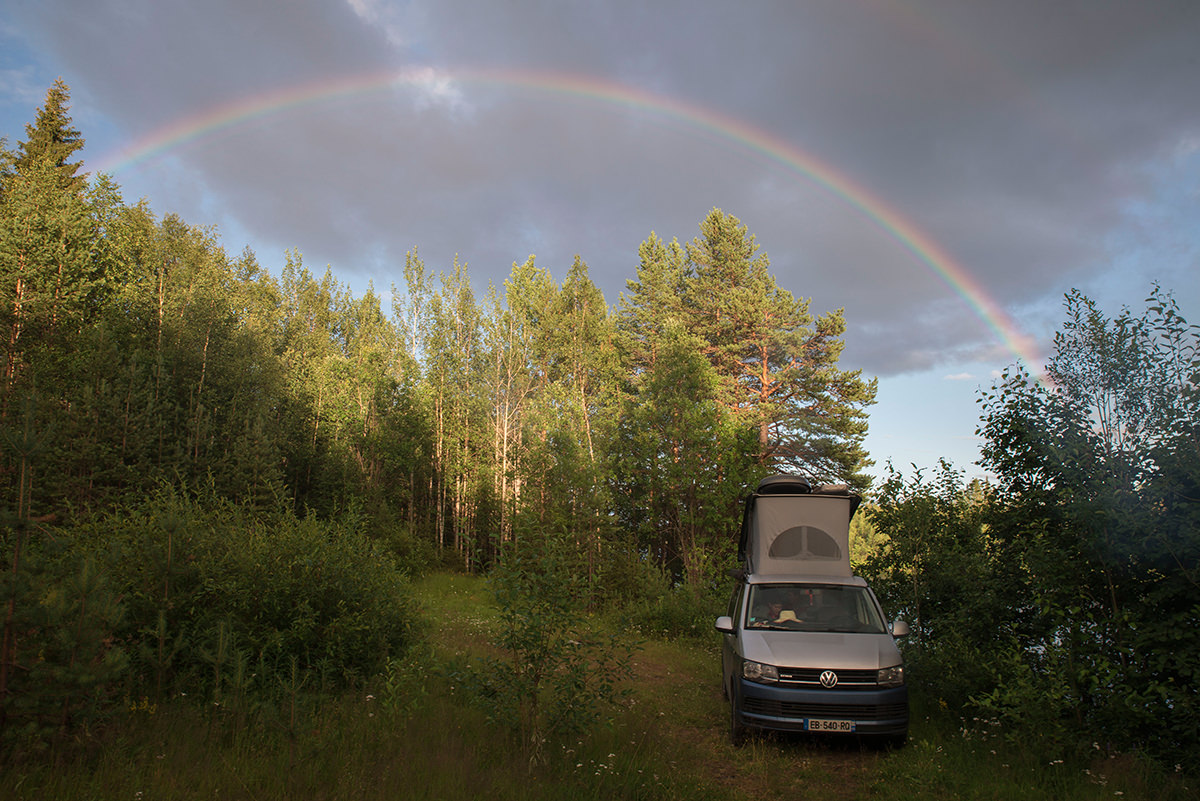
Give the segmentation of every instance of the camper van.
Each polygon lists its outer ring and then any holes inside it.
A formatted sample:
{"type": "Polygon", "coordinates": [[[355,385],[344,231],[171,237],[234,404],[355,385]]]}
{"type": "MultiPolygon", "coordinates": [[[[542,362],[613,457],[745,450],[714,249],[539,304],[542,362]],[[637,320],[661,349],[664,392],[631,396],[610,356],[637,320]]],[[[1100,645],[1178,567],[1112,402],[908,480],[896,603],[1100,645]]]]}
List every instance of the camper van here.
{"type": "Polygon", "coordinates": [[[739,543],[740,568],[730,572],[736,582],[727,613],[714,624],[722,637],[723,689],[730,706],[730,734],[733,745],[741,745],[749,730],[768,730],[820,734],[868,736],[882,743],[901,745],[907,736],[909,709],[903,662],[895,638],[909,633],[905,621],[889,622],[865,579],[852,575],[849,559],[849,524],[861,498],[844,486],[813,486],[797,476],[770,476],[746,499],[739,543]]]}

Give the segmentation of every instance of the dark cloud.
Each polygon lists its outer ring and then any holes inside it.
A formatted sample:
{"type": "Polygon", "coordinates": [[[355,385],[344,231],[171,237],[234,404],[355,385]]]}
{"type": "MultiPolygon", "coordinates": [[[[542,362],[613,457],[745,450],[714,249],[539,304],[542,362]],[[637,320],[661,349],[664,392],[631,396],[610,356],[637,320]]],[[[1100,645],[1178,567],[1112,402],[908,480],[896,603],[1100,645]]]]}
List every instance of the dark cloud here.
{"type": "MultiPolygon", "coordinates": [[[[1199,135],[1200,5],[1193,2],[861,2],[811,3],[462,2],[458,0],[247,1],[90,0],[19,4],[5,12],[6,31],[17,31],[125,141],[141,140],[160,125],[283,88],[420,66],[470,76],[511,69],[614,81],[713,112],[773,136],[870,192],[883,216],[905,221],[929,237],[993,299],[1042,337],[1048,312],[1067,287],[1128,266],[1114,261],[1114,242],[1143,254],[1163,220],[1197,230],[1196,208],[1169,191],[1171,159],[1193,165],[1199,135]],[[1168,202],[1171,213],[1145,210],[1168,202]]],[[[579,253],[612,304],[636,269],[636,247],[650,232],[687,241],[713,206],[735,214],[755,233],[781,284],[822,311],[845,307],[848,324],[846,361],[881,376],[1010,356],[966,299],[876,218],[788,165],[726,135],[651,109],[481,80],[450,82],[447,95],[401,86],[291,109],[208,136],[118,176],[193,223],[228,222],[273,252],[258,255],[270,267],[289,246],[356,285],[398,283],[405,252],[415,247],[434,270],[449,269],[455,255],[469,263],[479,291],[531,254],[560,278],[579,253]]],[[[1173,242],[1171,258],[1194,259],[1193,241],[1173,242]]],[[[1150,257],[1137,268],[1155,277],[1150,257]]]]}

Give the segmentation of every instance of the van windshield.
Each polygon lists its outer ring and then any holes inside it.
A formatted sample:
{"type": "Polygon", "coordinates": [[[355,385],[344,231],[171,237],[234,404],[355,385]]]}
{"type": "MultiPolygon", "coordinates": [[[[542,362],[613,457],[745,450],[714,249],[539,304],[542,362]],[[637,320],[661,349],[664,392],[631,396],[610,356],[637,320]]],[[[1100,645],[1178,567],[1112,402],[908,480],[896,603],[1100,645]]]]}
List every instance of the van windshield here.
{"type": "Polygon", "coordinates": [[[853,586],[814,584],[763,584],[751,586],[746,622],[748,628],[767,629],[880,634],[886,632],[886,626],[873,600],[865,588],[853,586]]]}

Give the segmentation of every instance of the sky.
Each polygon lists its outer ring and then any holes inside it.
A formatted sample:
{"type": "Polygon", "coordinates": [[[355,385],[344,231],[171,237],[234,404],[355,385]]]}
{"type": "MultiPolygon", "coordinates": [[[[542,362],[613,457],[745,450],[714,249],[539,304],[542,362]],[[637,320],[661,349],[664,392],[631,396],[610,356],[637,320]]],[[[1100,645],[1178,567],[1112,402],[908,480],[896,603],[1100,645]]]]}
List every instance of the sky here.
{"type": "Polygon", "coordinates": [[[144,197],[156,213],[215,228],[231,257],[248,248],[277,276],[291,248],[315,274],[328,268],[357,294],[403,288],[404,255],[414,250],[435,273],[465,262],[479,297],[531,255],[559,281],[579,254],[611,306],[636,276],[638,245],[651,235],[688,242],[713,207],[737,217],[755,237],[778,283],[821,313],[843,309],[847,326],[841,366],[880,379],[866,444],[879,475],[889,462],[902,472],[932,469],[942,457],[970,477],[979,476],[978,397],[1007,366],[1040,370],[1063,317],[1063,294],[1078,287],[1112,316],[1126,306],[1139,314],[1154,283],[1172,291],[1185,317],[1200,323],[1200,4],[1191,0],[805,0],[728,2],[596,0],[0,0],[0,132],[14,148],[58,76],[70,87],[72,119],[85,138],[84,171],[111,173],[129,203],[144,197]]]}

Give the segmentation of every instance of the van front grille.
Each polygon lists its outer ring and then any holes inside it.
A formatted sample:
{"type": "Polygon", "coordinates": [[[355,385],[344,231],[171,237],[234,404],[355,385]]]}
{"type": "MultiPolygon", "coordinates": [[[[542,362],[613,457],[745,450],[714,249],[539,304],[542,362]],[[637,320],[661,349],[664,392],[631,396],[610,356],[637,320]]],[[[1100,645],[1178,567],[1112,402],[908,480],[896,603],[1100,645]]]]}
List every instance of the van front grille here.
{"type": "MultiPolygon", "coordinates": [[[[876,689],[878,671],[873,669],[867,670],[858,669],[856,670],[834,670],[838,680],[836,685],[833,689],[851,690],[856,689],[876,689]]],[[[820,677],[824,670],[820,668],[788,668],[780,667],[779,672],[779,679],[781,684],[814,688],[823,688],[820,681],[820,677]]]]}

